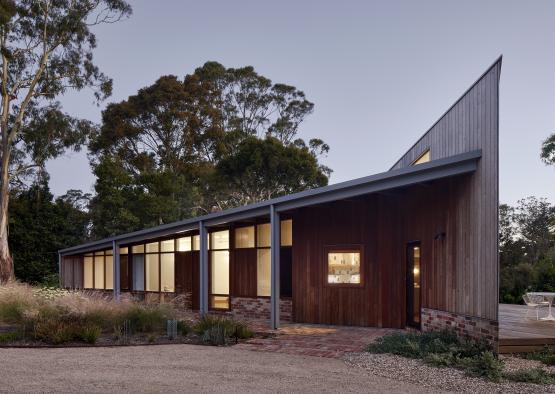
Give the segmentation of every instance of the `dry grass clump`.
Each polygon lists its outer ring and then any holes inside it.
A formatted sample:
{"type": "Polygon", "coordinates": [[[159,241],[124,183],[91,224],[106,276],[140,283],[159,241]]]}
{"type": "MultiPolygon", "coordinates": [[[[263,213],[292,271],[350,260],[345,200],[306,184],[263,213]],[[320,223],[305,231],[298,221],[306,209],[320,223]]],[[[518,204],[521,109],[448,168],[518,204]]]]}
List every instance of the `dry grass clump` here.
{"type": "Polygon", "coordinates": [[[109,297],[95,292],[77,291],[71,291],[53,288],[37,288],[17,282],[12,282],[0,287],[0,322],[18,326],[23,336],[29,338],[49,343],[58,344],[76,341],[94,343],[103,332],[107,332],[111,330],[118,331],[126,319],[134,331],[147,333],[160,332],[164,326],[166,320],[174,317],[174,309],[167,305],[143,305],[128,301],[115,302],[109,297]]]}

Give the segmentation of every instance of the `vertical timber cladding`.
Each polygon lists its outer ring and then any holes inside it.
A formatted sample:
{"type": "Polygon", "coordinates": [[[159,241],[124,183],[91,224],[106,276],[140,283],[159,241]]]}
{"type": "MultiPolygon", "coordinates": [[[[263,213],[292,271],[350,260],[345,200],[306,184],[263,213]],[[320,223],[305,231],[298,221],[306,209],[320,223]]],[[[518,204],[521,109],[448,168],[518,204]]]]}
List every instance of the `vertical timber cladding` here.
{"type": "Polygon", "coordinates": [[[500,57],[482,76],[432,127],[391,169],[396,169],[410,166],[426,149],[430,149],[432,160],[479,149],[483,152],[476,172],[472,175],[465,187],[458,190],[459,195],[454,195],[452,224],[446,237],[449,247],[448,254],[455,259],[448,266],[454,271],[451,276],[436,270],[433,274],[438,275],[433,282],[438,285],[442,293],[428,299],[427,307],[494,320],[498,318],[498,188],[499,184],[498,151],[499,130],[498,113],[499,96],[498,94],[501,63],[500,57]]]}
{"type": "Polygon", "coordinates": [[[398,248],[397,244],[401,237],[399,221],[398,197],[375,194],[346,201],[339,201],[301,209],[293,214],[293,233],[294,239],[292,251],[292,285],[293,317],[296,322],[364,326],[391,327],[404,327],[405,318],[404,301],[405,266],[403,262],[404,248],[398,248]],[[362,245],[361,267],[362,266],[362,285],[358,287],[346,287],[327,285],[327,263],[326,248],[335,245],[362,245]]]}

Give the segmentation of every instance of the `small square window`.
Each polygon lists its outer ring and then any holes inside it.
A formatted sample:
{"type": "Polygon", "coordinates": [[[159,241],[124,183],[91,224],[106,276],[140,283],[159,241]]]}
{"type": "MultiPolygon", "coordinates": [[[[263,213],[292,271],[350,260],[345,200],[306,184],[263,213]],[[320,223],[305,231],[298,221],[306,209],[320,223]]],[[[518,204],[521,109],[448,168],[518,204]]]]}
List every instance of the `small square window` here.
{"type": "Polygon", "coordinates": [[[361,248],[327,248],[327,284],[330,285],[355,286],[362,286],[362,272],[361,267],[362,253],[361,248]]]}
{"type": "Polygon", "coordinates": [[[229,309],[229,297],[227,296],[221,296],[213,295],[211,299],[211,308],[216,309],[229,309]]]}

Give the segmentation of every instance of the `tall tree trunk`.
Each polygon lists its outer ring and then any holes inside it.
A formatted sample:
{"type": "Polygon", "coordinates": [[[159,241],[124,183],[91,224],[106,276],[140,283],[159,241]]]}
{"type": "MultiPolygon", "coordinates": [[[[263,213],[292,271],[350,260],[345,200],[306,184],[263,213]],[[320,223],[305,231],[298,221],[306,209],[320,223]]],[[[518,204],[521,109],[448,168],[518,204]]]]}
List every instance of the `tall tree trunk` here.
{"type": "Polygon", "coordinates": [[[8,172],[9,168],[10,153],[6,146],[4,146],[2,157],[0,187],[0,283],[5,283],[14,278],[13,260],[9,250],[8,237],[8,215],[9,193],[9,176],[8,172]]]}

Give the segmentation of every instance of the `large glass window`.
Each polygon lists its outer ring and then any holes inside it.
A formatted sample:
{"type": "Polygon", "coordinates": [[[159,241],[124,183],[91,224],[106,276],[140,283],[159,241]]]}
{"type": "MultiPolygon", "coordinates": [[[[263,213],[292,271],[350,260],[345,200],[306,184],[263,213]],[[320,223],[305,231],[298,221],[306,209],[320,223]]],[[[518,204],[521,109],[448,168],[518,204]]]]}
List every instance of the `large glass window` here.
{"type": "Polygon", "coordinates": [[[361,249],[355,249],[335,250],[331,249],[327,251],[327,263],[328,271],[327,284],[344,285],[361,285],[361,249]]]}
{"type": "Polygon", "coordinates": [[[136,245],[132,246],[132,253],[136,254],[137,253],[144,253],[144,245],[142,244],[140,245],[136,245]]]}
{"type": "Polygon", "coordinates": [[[214,250],[218,250],[229,249],[229,230],[222,230],[224,231],[219,231],[210,233],[210,241],[209,248],[214,250]]]}
{"type": "Polygon", "coordinates": [[[257,225],[257,247],[270,247],[270,227],[271,229],[270,223],[264,223],[266,224],[261,224],[257,225]]]}
{"type": "Polygon", "coordinates": [[[229,308],[229,251],[225,250],[219,251],[211,251],[211,283],[212,305],[213,308],[229,308]]]}
{"type": "Polygon", "coordinates": [[[254,248],[255,244],[255,226],[251,226],[247,227],[235,228],[235,248],[254,248]]]}
{"type": "Polygon", "coordinates": [[[177,239],[177,251],[182,252],[191,251],[192,249],[192,242],[191,237],[183,237],[177,239]]]}
{"type": "Polygon", "coordinates": [[[93,280],[93,275],[94,271],[93,264],[93,257],[91,256],[85,256],[84,259],[84,288],[88,289],[92,289],[94,287],[93,280]]]}
{"type": "Polygon", "coordinates": [[[149,291],[156,291],[156,292],[160,290],[159,283],[159,254],[146,254],[146,264],[145,268],[146,272],[146,290],[149,291]]]}
{"type": "Polygon", "coordinates": [[[271,249],[259,249],[257,252],[257,296],[271,296],[271,249]]]}
{"type": "Polygon", "coordinates": [[[149,253],[154,253],[159,252],[159,243],[157,242],[152,242],[154,243],[150,243],[146,244],[146,252],[149,253]]]}
{"type": "Polygon", "coordinates": [[[110,290],[114,288],[113,286],[114,282],[113,277],[113,257],[112,255],[108,255],[106,256],[105,265],[105,277],[106,279],[105,288],[110,290]]]}
{"type": "Polygon", "coordinates": [[[161,257],[161,291],[166,292],[175,292],[175,268],[174,253],[162,253],[160,259],[161,257]]]}
{"type": "Polygon", "coordinates": [[[132,256],[133,264],[132,270],[133,286],[133,290],[138,291],[144,291],[144,254],[135,254],[132,256]]]}
{"type": "Polygon", "coordinates": [[[292,219],[287,219],[289,220],[285,220],[281,221],[281,229],[280,233],[281,237],[281,246],[292,246],[292,219]]]}
{"type": "Polygon", "coordinates": [[[165,240],[160,242],[161,248],[161,252],[173,252],[174,250],[174,240],[172,239],[168,240],[165,240]]]}
{"type": "Polygon", "coordinates": [[[104,257],[103,253],[101,254],[96,254],[95,252],[94,263],[94,288],[97,289],[103,289],[105,288],[104,267],[104,257]]]}

